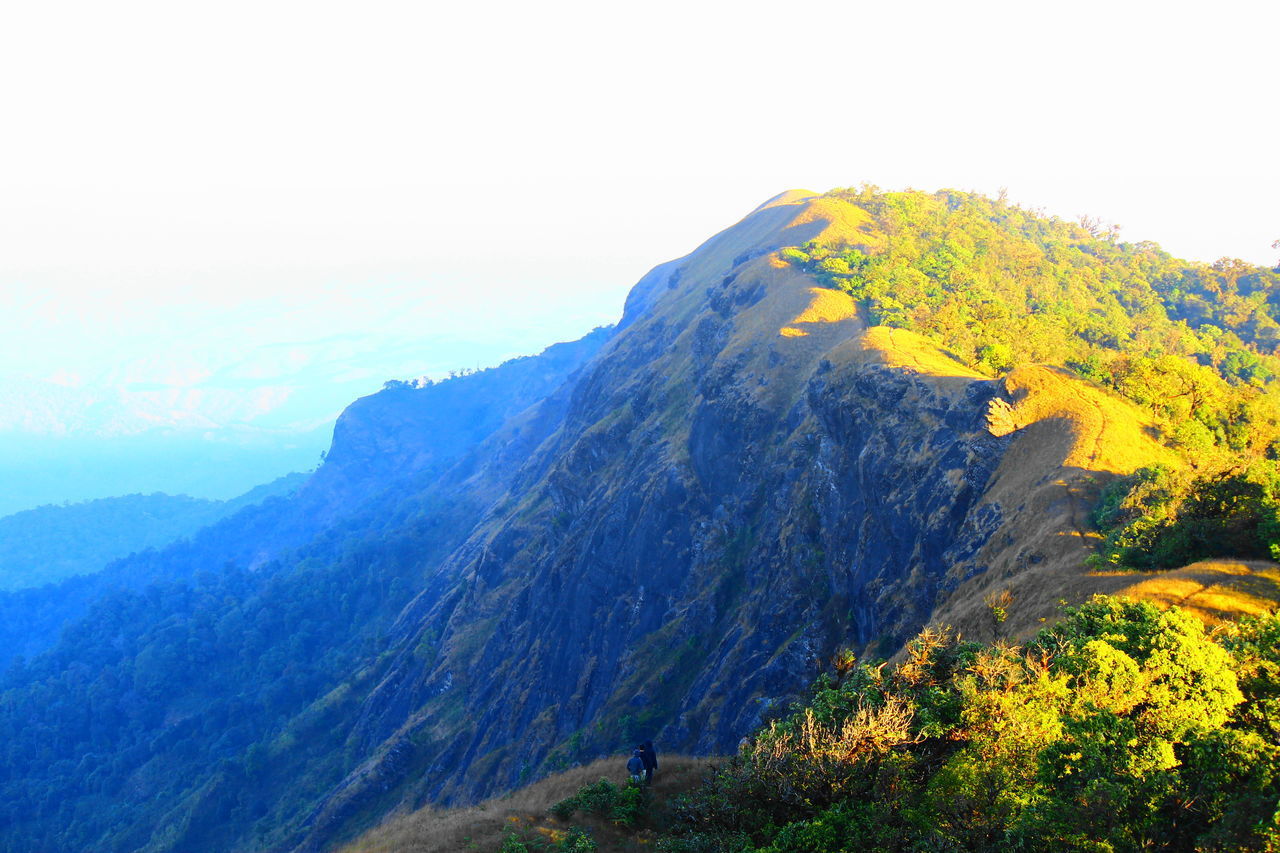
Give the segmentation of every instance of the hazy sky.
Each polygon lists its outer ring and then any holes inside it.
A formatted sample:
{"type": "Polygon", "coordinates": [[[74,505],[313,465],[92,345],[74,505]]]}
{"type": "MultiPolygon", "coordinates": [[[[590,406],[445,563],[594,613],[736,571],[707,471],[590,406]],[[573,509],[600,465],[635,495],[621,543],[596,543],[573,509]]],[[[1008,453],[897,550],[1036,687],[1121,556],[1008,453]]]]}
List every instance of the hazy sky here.
{"type": "MultiPolygon", "coordinates": [[[[1086,212],[1122,224],[1125,239],[1155,239],[1177,255],[1210,261],[1223,254],[1274,263],[1280,230],[1274,38],[1280,18],[1275,4],[1071,3],[569,3],[190,3],[7,3],[0,28],[0,374],[44,377],[180,349],[215,319],[228,328],[260,318],[245,339],[314,340],[343,331],[435,335],[491,343],[494,353],[532,351],[618,317],[626,290],[650,265],[680,255],[782,189],[874,184],[889,188],[1008,190],[1013,200],[1069,218],[1086,212]]],[[[450,365],[448,352],[433,354],[433,366],[473,366],[470,352],[450,365]]]]}

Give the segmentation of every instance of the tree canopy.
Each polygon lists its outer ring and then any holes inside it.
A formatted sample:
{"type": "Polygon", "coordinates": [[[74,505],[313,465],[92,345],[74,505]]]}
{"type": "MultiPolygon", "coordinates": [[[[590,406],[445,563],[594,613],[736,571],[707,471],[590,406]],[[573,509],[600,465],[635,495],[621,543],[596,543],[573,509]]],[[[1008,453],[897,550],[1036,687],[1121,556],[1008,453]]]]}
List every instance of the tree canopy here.
{"type": "Polygon", "coordinates": [[[683,803],[680,828],[659,847],[672,853],[781,853],[922,850],[1008,851],[1012,850],[1136,851],[1153,847],[1178,850],[1271,850],[1280,842],[1280,617],[1248,620],[1210,637],[1196,619],[1174,608],[1163,612],[1150,604],[1098,596],[1022,646],[966,644],[947,630],[926,630],[910,645],[907,659],[894,669],[845,661],[815,684],[808,699],[755,735],[754,742],[683,803]]]}

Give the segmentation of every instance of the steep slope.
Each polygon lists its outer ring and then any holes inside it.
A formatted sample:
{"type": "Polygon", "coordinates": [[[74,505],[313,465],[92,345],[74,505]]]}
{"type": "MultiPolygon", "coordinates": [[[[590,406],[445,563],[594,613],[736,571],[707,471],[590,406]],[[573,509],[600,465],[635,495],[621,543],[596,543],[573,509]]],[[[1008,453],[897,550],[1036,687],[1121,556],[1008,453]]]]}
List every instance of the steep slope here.
{"type": "MultiPolygon", "coordinates": [[[[32,660],[5,662],[0,694],[0,850],[210,850],[263,847],[319,794],[340,780],[354,762],[341,743],[366,692],[377,682],[390,622],[435,566],[471,527],[484,493],[463,488],[485,439],[485,425],[501,424],[507,406],[547,398],[536,414],[511,419],[500,447],[519,458],[555,428],[555,414],[565,406],[555,389],[608,338],[605,330],[562,348],[540,369],[537,357],[416,390],[424,410],[446,390],[453,403],[467,398],[455,388],[479,385],[490,393],[510,373],[507,391],[492,398],[501,413],[487,417],[483,405],[456,407],[470,418],[427,465],[399,464],[393,478],[373,470],[363,479],[351,469],[300,493],[247,509],[178,545],[125,559],[94,575],[0,597],[0,624],[18,640],[9,650],[30,654],[58,640],[32,660]]],[[[362,402],[366,408],[405,406],[402,389],[362,402]]],[[[441,406],[433,422],[448,432],[450,407],[441,406]]],[[[410,448],[423,440],[410,422],[403,444],[410,448]]],[[[380,434],[384,449],[394,451],[394,434],[384,427],[380,434]]]]}
{"type": "Polygon", "coordinates": [[[335,424],[332,446],[323,465],[305,490],[302,501],[310,518],[323,521],[350,512],[350,508],[410,478],[429,478],[445,470],[522,412],[547,397],[609,340],[613,328],[601,327],[576,341],[552,345],[536,356],[511,359],[501,365],[440,382],[423,384],[389,381],[382,392],[359,399],[346,408],[335,424]]]}
{"type": "Polygon", "coordinates": [[[817,663],[841,645],[888,655],[937,612],[979,631],[988,620],[979,603],[987,586],[1012,586],[1030,620],[1051,613],[1059,590],[1083,574],[1086,515],[1101,477],[1168,458],[1136,407],[1061,371],[1033,367],[997,380],[978,374],[912,332],[866,326],[856,302],[781,261],[775,249],[809,240],[873,241],[871,217],[845,200],[799,195],[781,196],[682,260],[660,267],[636,288],[617,336],[581,375],[562,427],[524,465],[505,494],[398,620],[391,639],[396,659],[364,707],[349,742],[379,747],[312,813],[301,849],[319,849],[355,822],[398,801],[469,800],[583,756],[616,751],[641,735],[696,753],[724,751],[811,678],[817,663]]]}
{"type": "MultiPolygon", "coordinates": [[[[0,693],[0,837],[10,850],[324,850],[398,807],[470,801],[652,736],[669,751],[722,752],[804,688],[826,658],[845,646],[870,657],[893,655],[926,622],[947,619],[971,634],[1021,634],[1104,580],[1087,575],[1088,513],[1105,481],[1139,466],[1178,460],[1155,439],[1172,431],[1171,416],[1078,377],[1081,370],[1135,396],[1125,365],[1151,366],[1112,346],[1104,325],[1129,309],[1160,313],[1130,273],[1153,258],[1069,232],[1071,246],[1037,245],[1030,237],[1063,228],[1021,213],[1018,228],[949,193],[927,198],[939,217],[957,205],[982,236],[948,235],[949,252],[983,257],[982,277],[937,253],[905,255],[904,241],[922,242],[935,224],[890,217],[876,195],[790,193],[775,198],[686,257],[657,267],[631,293],[620,325],[532,361],[426,388],[396,386],[352,406],[324,466],[294,498],[216,526],[188,546],[120,565],[125,577],[166,581],[98,601],[52,651],[10,672],[0,693]],[[1084,359],[1075,372],[1017,357],[1062,352],[1084,359]],[[1001,347],[1004,321],[1028,338],[1027,348],[1001,347]],[[1091,287],[1077,306],[1067,285],[1078,273],[1091,287]],[[948,351],[928,336],[949,316],[948,351]],[[1011,617],[1001,624],[988,602],[1009,599],[1011,617]],[[889,284],[917,294],[916,305],[894,300],[889,284]]],[[[1242,405],[1225,419],[1196,407],[1180,440],[1265,445],[1266,430],[1247,431],[1260,386],[1204,373],[1179,353],[1195,394],[1207,388],[1242,405]]],[[[1232,341],[1205,357],[1261,375],[1232,341]]],[[[1135,320],[1123,335],[1132,348],[1158,344],[1135,320]]],[[[1152,328],[1178,342],[1180,330],[1167,316],[1152,328]]],[[[1271,327],[1255,316],[1247,333],[1262,341],[1271,327]]],[[[909,212],[926,206],[912,195],[895,203],[909,212]]]]}

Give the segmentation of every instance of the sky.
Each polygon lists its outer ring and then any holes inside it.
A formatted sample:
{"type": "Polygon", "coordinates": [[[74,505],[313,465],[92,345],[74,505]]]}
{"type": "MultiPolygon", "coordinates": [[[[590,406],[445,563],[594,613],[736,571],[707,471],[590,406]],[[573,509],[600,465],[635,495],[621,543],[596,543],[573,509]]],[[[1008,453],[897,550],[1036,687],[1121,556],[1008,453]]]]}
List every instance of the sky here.
{"type": "Polygon", "coordinates": [[[858,186],[1007,190],[1013,201],[1070,219],[1085,213],[1121,225],[1124,240],[1152,239],[1179,256],[1208,262],[1224,255],[1275,264],[1280,230],[1274,38],[1280,18],[1275,4],[1079,3],[641,3],[134,2],[6,4],[0,26],[0,386],[56,388],[72,401],[96,388],[203,388],[211,376],[276,373],[344,355],[324,343],[342,336],[371,391],[385,378],[484,366],[617,320],[627,290],[649,267],[685,253],[783,189],[858,186]]]}

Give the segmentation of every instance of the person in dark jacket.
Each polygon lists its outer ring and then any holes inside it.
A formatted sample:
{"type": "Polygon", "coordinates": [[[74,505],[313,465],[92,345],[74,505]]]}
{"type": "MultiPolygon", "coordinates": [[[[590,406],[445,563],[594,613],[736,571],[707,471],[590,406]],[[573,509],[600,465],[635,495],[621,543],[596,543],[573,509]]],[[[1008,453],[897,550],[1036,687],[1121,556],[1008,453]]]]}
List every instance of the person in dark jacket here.
{"type": "Polygon", "coordinates": [[[632,782],[639,784],[642,780],[645,769],[645,764],[643,759],[641,747],[634,747],[632,755],[628,761],[626,766],[632,782]]]}
{"type": "Polygon", "coordinates": [[[658,764],[652,741],[645,741],[640,748],[640,752],[645,773],[645,784],[651,784],[654,771],[656,771],[658,764]]]}

